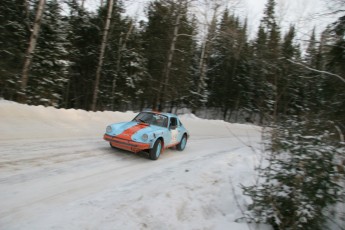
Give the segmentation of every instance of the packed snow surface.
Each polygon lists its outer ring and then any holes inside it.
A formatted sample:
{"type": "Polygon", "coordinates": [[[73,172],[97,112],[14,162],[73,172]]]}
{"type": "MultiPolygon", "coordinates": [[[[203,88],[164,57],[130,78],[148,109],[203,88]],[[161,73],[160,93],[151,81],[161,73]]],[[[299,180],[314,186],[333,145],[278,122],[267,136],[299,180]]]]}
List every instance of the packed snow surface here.
{"type": "Polygon", "coordinates": [[[232,124],[221,121],[200,119],[189,114],[179,116],[191,135],[184,151],[180,152],[173,149],[166,150],[157,161],[149,160],[145,154],[135,154],[110,148],[108,143],[102,139],[106,125],[112,123],[131,120],[136,114],[132,112],[88,112],[80,110],[57,109],[49,107],[24,105],[0,99],[0,229],[169,229],[270,229],[266,226],[249,225],[240,220],[246,207],[251,201],[248,197],[243,196],[240,186],[253,184],[256,178],[254,169],[260,160],[260,128],[252,125],[232,124]]]}

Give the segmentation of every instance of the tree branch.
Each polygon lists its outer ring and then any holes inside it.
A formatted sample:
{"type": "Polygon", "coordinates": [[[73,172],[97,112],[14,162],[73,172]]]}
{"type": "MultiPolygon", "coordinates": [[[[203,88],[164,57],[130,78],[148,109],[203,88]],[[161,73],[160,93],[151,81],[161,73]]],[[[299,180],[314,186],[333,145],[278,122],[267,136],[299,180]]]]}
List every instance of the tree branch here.
{"type": "Polygon", "coordinates": [[[303,67],[307,69],[315,72],[324,74],[336,77],[342,81],[344,83],[345,83],[345,79],[339,75],[335,74],[325,71],[319,70],[309,67],[304,64],[293,61],[290,59],[285,59],[291,63],[302,66],[303,67]]]}

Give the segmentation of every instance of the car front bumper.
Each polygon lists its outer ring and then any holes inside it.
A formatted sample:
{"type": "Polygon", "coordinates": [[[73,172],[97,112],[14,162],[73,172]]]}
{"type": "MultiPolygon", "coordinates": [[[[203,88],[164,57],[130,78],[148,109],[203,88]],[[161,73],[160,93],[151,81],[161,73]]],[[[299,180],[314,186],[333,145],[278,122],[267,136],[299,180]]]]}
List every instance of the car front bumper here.
{"type": "Polygon", "coordinates": [[[137,142],[131,140],[120,138],[115,136],[111,136],[106,134],[105,133],[103,139],[110,142],[112,146],[117,148],[129,151],[136,153],[141,151],[146,150],[150,148],[150,144],[149,143],[145,143],[137,142]]]}

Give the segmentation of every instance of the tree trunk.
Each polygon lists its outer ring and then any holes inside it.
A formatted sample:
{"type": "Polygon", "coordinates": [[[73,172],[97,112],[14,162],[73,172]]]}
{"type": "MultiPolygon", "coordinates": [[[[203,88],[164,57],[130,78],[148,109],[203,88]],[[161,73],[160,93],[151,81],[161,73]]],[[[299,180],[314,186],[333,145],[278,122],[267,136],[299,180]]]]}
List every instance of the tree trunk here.
{"type": "Polygon", "coordinates": [[[30,38],[29,44],[24,61],[23,72],[22,70],[21,86],[21,90],[23,94],[23,95],[20,96],[20,101],[22,102],[26,102],[26,90],[29,76],[28,76],[32,60],[33,55],[35,50],[39,32],[43,14],[45,4],[45,0],[40,0],[38,6],[35,19],[30,38]]]}
{"type": "Polygon", "coordinates": [[[174,27],[173,36],[173,38],[171,42],[167,57],[167,63],[163,71],[162,82],[161,80],[160,85],[157,100],[159,103],[159,108],[157,109],[161,110],[163,109],[163,105],[166,92],[166,88],[169,82],[170,72],[174,55],[176,43],[177,41],[178,33],[180,25],[181,14],[179,10],[178,11],[174,27]]]}
{"type": "Polygon", "coordinates": [[[128,31],[126,34],[124,41],[123,41],[122,37],[122,33],[119,40],[119,47],[117,60],[116,65],[116,75],[114,75],[112,83],[112,93],[111,95],[112,99],[111,106],[111,110],[114,110],[115,93],[116,83],[116,79],[119,75],[121,69],[121,65],[122,51],[126,49],[126,45],[130,35],[131,35],[132,31],[133,31],[134,25],[133,21],[131,19],[130,24],[130,26],[128,31]]]}
{"type": "Polygon", "coordinates": [[[100,80],[102,67],[103,63],[104,55],[107,42],[108,34],[109,31],[112,14],[113,7],[114,3],[114,0],[109,0],[108,5],[107,15],[106,22],[104,29],[102,41],[101,46],[99,59],[96,72],[95,86],[94,87],[93,98],[91,106],[91,110],[94,111],[96,110],[97,101],[99,88],[99,84],[100,80]]]}
{"type": "Polygon", "coordinates": [[[199,67],[200,71],[200,75],[197,89],[197,93],[200,94],[202,89],[205,85],[206,75],[208,67],[208,62],[209,56],[210,50],[211,52],[212,41],[215,35],[216,29],[216,21],[217,11],[219,6],[217,5],[214,10],[213,18],[212,19],[211,24],[208,29],[208,33],[206,38],[203,44],[202,51],[200,59],[199,67]]]}
{"type": "Polygon", "coordinates": [[[198,66],[200,73],[199,78],[197,84],[196,92],[197,97],[195,102],[193,103],[192,108],[192,113],[195,113],[197,108],[200,106],[200,102],[199,104],[200,99],[203,99],[201,95],[203,94],[203,90],[205,89],[206,85],[207,70],[208,70],[209,55],[211,51],[212,45],[212,41],[215,35],[216,29],[216,23],[217,11],[220,5],[216,4],[215,8],[214,8],[212,20],[210,25],[208,25],[207,31],[207,35],[202,45],[202,50],[200,58],[199,67],[198,66]]]}
{"type": "Polygon", "coordinates": [[[226,119],[228,111],[228,107],[226,106],[226,107],[222,109],[224,109],[223,112],[223,120],[226,121],[226,119]]]}
{"type": "Polygon", "coordinates": [[[208,42],[209,41],[205,40],[202,47],[202,51],[200,59],[199,67],[200,71],[200,75],[197,89],[197,93],[200,94],[202,86],[204,85],[206,73],[207,68],[208,52],[208,42]]]}

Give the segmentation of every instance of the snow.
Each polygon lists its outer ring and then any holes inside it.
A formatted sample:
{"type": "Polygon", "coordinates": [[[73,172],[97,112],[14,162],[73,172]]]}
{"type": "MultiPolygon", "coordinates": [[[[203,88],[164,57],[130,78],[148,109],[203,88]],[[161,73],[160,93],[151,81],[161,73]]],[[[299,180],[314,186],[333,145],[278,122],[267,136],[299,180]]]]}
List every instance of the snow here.
{"type": "Polygon", "coordinates": [[[241,185],[250,185],[256,180],[254,169],[259,161],[261,129],[254,125],[232,124],[217,120],[206,120],[198,118],[191,114],[180,115],[183,124],[189,129],[191,136],[185,150],[181,152],[171,149],[166,150],[157,161],[151,161],[143,154],[135,154],[110,148],[107,142],[102,140],[105,127],[110,123],[130,120],[136,114],[132,112],[89,112],[71,109],[67,110],[49,107],[24,105],[0,99],[0,204],[0,229],[221,229],[260,229],[264,230],[271,229],[266,225],[250,225],[239,221],[251,200],[242,194],[241,185]]]}

